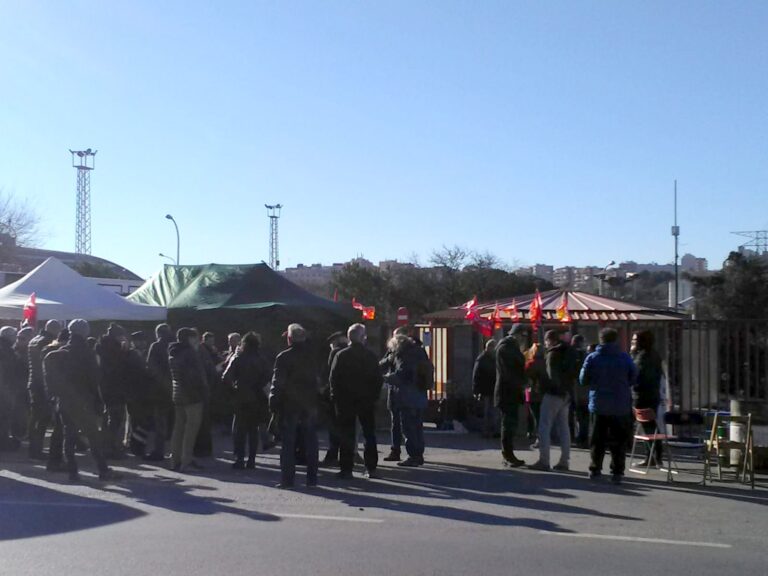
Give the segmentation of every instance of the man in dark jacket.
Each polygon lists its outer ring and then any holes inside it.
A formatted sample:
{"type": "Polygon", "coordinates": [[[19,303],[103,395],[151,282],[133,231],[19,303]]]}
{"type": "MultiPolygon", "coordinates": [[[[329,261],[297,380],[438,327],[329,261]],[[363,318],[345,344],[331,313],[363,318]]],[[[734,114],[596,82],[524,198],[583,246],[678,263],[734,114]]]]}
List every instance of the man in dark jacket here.
{"type": "Polygon", "coordinates": [[[10,326],[3,326],[0,330],[0,450],[18,450],[21,441],[12,434],[14,409],[15,401],[18,389],[17,382],[19,376],[18,359],[13,349],[16,339],[17,333],[16,329],[10,326]]]}
{"type": "Polygon", "coordinates": [[[61,328],[60,323],[56,320],[49,320],[42,331],[31,340],[28,347],[29,367],[29,375],[27,387],[28,391],[30,406],[29,433],[29,455],[31,459],[40,460],[46,459],[43,453],[43,444],[46,431],[52,420],[52,409],[51,402],[46,393],[43,371],[43,350],[54,341],[61,328]]]}
{"type": "Polygon", "coordinates": [[[570,448],[570,439],[569,418],[571,395],[577,375],[573,355],[569,346],[561,340],[558,331],[550,330],[545,335],[546,354],[545,354],[546,374],[539,380],[543,396],[541,404],[538,433],[540,455],[538,461],[529,466],[533,469],[546,471],[550,470],[550,446],[553,427],[557,430],[557,436],[560,442],[561,452],[560,462],[553,469],[566,472],[569,468],[570,448]]]}
{"type": "Polygon", "coordinates": [[[361,324],[354,324],[348,330],[347,335],[350,343],[348,347],[338,352],[332,364],[329,378],[331,399],[336,411],[338,430],[340,441],[340,471],[337,476],[343,479],[351,479],[354,465],[355,441],[355,427],[358,419],[363,430],[364,444],[364,459],[366,470],[366,477],[374,477],[378,462],[375,422],[375,408],[383,383],[376,355],[366,348],[366,327],[361,324]]]}
{"type": "Polygon", "coordinates": [[[496,377],[496,341],[492,339],[486,343],[484,351],[480,354],[476,360],[473,371],[473,393],[483,404],[483,425],[482,436],[486,438],[492,438],[496,431],[496,410],[493,404],[493,400],[496,377]]]}
{"type": "Polygon", "coordinates": [[[49,393],[58,399],[58,409],[63,422],[64,444],[64,453],[66,460],[66,467],[71,481],[79,481],[79,476],[75,453],[80,432],[88,439],[91,454],[96,463],[101,481],[112,477],[101,449],[101,439],[98,428],[98,422],[103,406],[100,394],[100,371],[96,356],[85,341],[90,333],[90,327],[87,321],[79,319],[70,322],[69,327],[70,339],[66,345],[47,354],[43,361],[45,383],[49,393]]]}
{"type": "MultiPolygon", "coordinates": [[[[654,334],[648,330],[633,334],[631,350],[631,354],[637,369],[637,378],[632,390],[635,409],[652,409],[656,414],[661,401],[661,382],[663,375],[663,365],[661,357],[655,348],[654,334]]],[[[662,442],[654,442],[655,453],[651,464],[662,465],[662,442]]],[[[657,428],[657,421],[643,422],[643,428],[646,434],[653,434],[657,428]]],[[[648,463],[647,459],[636,465],[644,468],[648,463]]]]}
{"type": "Polygon", "coordinates": [[[589,407],[591,415],[591,424],[590,445],[591,451],[590,478],[597,479],[601,476],[606,447],[610,449],[612,459],[611,463],[612,481],[617,484],[621,483],[625,469],[626,449],[632,426],[632,403],[631,390],[636,378],[636,369],[631,357],[620,349],[618,342],[618,334],[615,329],[607,328],[600,332],[600,344],[595,352],[587,357],[581,370],[580,379],[581,385],[589,388],[589,407]]]}
{"type": "Polygon", "coordinates": [[[254,332],[249,332],[243,338],[239,349],[226,368],[221,380],[234,391],[234,410],[233,433],[235,461],[232,466],[234,469],[255,468],[255,460],[259,439],[259,431],[265,424],[268,407],[268,400],[265,389],[270,380],[271,367],[260,350],[261,340],[259,335],[254,332]],[[249,448],[247,465],[245,461],[246,440],[249,448]]]}
{"type": "Polygon", "coordinates": [[[177,333],[177,342],[169,345],[169,363],[172,379],[172,399],[174,407],[174,426],[172,438],[172,469],[176,471],[185,471],[191,468],[196,470],[203,468],[193,460],[193,452],[203,415],[203,408],[208,392],[207,380],[198,349],[200,341],[197,331],[191,328],[182,328],[177,333]]]}
{"type": "Polygon", "coordinates": [[[70,336],[68,328],[63,328],[57,335],[55,340],[41,350],[41,357],[43,360],[43,371],[44,393],[45,397],[49,399],[52,409],[52,420],[53,428],[49,443],[49,449],[46,468],[48,472],[56,472],[65,471],[64,460],[64,432],[63,421],[59,407],[58,399],[49,387],[45,367],[45,360],[49,353],[59,349],[69,343],[70,336]]]}
{"type": "Polygon", "coordinates": [[[169,362],[168,348],[173,341],[171,327],[164,323],[158,325],[155,330],[156,340],[150,345],[147,360],[147,368],[153,384],[151,397],[153,418],[153,447],[146,459],[150,461],[162,461],[165,457],[165,442],[170,432],[173,409],[172,398],[172,381],[169,362]]]}
{"type": "Polygon", "coordinates": [[[109,327],[107,333],[99,338],[96,348],[96,352],[99,358],[101,370],[101,395],[105,405],[102,429],[104,437],[105,455],[108,459],[120,459],[125,456],[124,437],[124,428],[126,419],[128,360],[128,340],[126,330],[118,324],[112,323],[109,327]]]}
{"type": "MultiPolygon", "coordinates": [[[[578,376],[575,383],[572,404],[572,408],[574,415],[574,425],[572,429],[575,436],[576,446],[580,448],[587,448],[589,445],[589,423],[588,392],[586,388],[579,386],[578,376]]],[[[573,336],[571,343],[571,348],[574,358],[576,375],[579,374],[587,355],[584,336],[577,334],[573,336]]]]}
{"type": "Polygon", "coordinates": [[[494,402],[501,414],[501,443],[503,462],[504,466],[517,467],[525,465],[524,461],[516,457],[514,453],[514,440],[518,424],[518,414],[521,406],[524,402],[524,393],[527,382],[524,351],[530,346],[530,330],[522,324],[515,324],[511,329],[508,336],[501,340],[496,349],[496,379],[494,393],[494,402]]]}
{"type": "Polygon", "coordinates": [[[340,443],[338,425],[336,418],[336,410],[331,400],[330,383],[330,371],[337,354],[349,346],[349,341],[345,332],[339,331],[329,336],[328,341],[330,350],[324,375],[325,388],[321,394],[324,406],[324,410],[327,414],[329,443],[327,452],[322,462],[323,466],[337,466],[339,461],[340,443]]]}
{"type": "Polygon", "coordinates": [[[301,426],[305,446],[307,473],[306,484],[311,487],[317,485],[318,465],[318,445],[317,430],[318,408],[320,396],[320,378],[314,356],[307,340],[306,332],[300,324],[290,324],[287,331],[288,348],[279,354],[275,361],[269,399],[269,410],[277,416],[282,440],[280,460],[281,468],[281,482],[279,488],[292,488],[294,484],[296,463],[296,449],[297,429],[301,426]]]}

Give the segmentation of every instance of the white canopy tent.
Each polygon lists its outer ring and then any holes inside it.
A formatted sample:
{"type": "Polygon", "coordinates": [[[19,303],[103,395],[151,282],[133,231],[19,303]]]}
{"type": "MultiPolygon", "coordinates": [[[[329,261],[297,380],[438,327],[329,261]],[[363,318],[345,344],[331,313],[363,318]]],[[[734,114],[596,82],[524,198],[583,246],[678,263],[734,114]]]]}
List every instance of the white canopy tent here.
{"type": "Polygon", "coordinates": [[[39,266],[17,281],[0,289],[0,319],[9,320],[21,320],[23,316],[23,309],[31,294],[36,294],[37,314],[38,322],[50,319],[68,320],[80,318],[90,321],[165,321],[168,311],[164,307],[135,304],[85,278],[55,258],[49,258],[39,266]]]}

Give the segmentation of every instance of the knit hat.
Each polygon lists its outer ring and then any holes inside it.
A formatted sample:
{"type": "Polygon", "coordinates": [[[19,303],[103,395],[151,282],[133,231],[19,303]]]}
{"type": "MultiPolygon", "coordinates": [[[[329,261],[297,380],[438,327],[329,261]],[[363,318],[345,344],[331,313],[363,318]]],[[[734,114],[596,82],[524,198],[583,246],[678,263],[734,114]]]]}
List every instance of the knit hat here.
{"type": "Polygon", "coordinates": [[[518,323],[513,325],[509,332],[509,335],[516,335],[526,333],[526,334],[530,332],[530,328],[523,324],[518,323]]]}
{"type": "Polygon", "coordinates": [[[124,327],[114,322],[109,325],[107,332],[108,335],[116,338],[127,337],[127,332],[124,327]]]}
{"type": "Polygon", "coordinates": [[[87,338],[90,334],[90,328],[89,324],[86,320],[82,319],[75,319],[70,322],[68,326],[69,331],[72,336],[79,336],[83,338],[87,338]]]}
{"type": "Polygon", "coordinates": [[[58,320],[52,319],[46,323],[45,327],[45,331],[49,333],[54,335],[58,334],[61,330],[61,324],[58,320]]]}
{"type": "Polygon", "coordinates": [[[0,339],[2,339],[14,343],[16,340],[17,335],[17,331],[14,327],[10,326],[3,326],[0,330],[0,339]]]}

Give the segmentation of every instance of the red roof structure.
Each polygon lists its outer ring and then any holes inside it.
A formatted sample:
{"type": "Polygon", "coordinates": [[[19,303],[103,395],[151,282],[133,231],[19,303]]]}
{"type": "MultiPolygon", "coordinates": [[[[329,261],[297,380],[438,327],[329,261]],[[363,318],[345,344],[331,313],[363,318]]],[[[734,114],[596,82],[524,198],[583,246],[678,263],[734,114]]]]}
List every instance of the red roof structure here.
{"type": "MultiPolygon", "coordinates": [[[[686,316],[667,310],[654,309],[636,303],[618,300],[583,292],[558,290],[541,292],[542,307],[543,311],[542,318],[543,322],[558,322],[557,309],[562,302],[563,294],[567,292],[568,308],[572,321],[608,322],[615,321],[678,321],[684,319],[686,316]]],[[[512,305],[514,299],[519,315],[519,321],[528,321],[530,308],[535,294],[512,298],[500,299],[496,301],[479,303],[475,309],[477,314],[485,318],[490,318],[496,306],[501,310],[512,305]]],[[[425,315],[425,320],[437,323],[464,323],[467,309],[461,305],[453,308],[425,315]]],[[[502,320],[509,320],[503,313],[502,320]]]]}

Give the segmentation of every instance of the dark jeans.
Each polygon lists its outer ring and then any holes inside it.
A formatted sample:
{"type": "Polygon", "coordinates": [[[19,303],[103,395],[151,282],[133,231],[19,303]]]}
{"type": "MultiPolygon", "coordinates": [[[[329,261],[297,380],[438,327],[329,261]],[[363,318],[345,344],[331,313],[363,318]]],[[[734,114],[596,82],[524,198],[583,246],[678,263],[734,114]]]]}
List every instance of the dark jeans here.
{"type": "Polygon", "coordinates": [[[354,467],[354,457],[356,450],[356,423],[359,419],[363,433],[364,443],[364,460],[366,469],[371,473],[376,470],[378,462],[378,456],[375,423],[375,406],[355,409],[353,408],[341,409],[337,416],[337,421],[340,443],[340,470],[345,473],[351,473],[354,467]]]}
{"type": "Polygon", "coordinates": [[[234,453],[236,459],[241,460],[245,459],[246,442],[248,445],[248,456],[250,460],[254,460],[258,448],[260,425],[263,425],[263,415],[265,412],[264,404],[257,402],[236,403],[234,409],[233,431],[234,453]]]}
{"type": "Polygon", "coordinates": [[[334,461],[338,460],[340,455],[340,442],[337,417],[335,407],[328,402],[325,407],[326,417],[327,415],[328,439],[328,447],[325,458],[334,461]]]}
{"type": "Polygon", "coordinates": [[[527,423],[527,432],[530,437],[538,437],[538,424],[540,416],[540,412],[541,402],[539,401],[529,403],[529,417],[527,423]]]}
{"type": "Polygon", "coordinates": [[[107,471],[107,465],[101,449],[101,438],[98,427],[98,416],[80,407],[64,405],[60,412],[63,424],[64,442],[64,452],[67,470],[70,474],[78,472],[76,460],[76,446],[80,432],[86,437],[90,446],[90,452],[96,463],[99,473],[107,471]]]}
{"type": "Polygon", "coordinates": [[[590,436],[591,462],[589,469],[593,472],[601,472],[606,449],[611,451],[611,474],[616,475],[624,475],[625,463],[628,440],[631,436],[632,432],[633,419],[631,415],[618,416],[614,415],[608,415],[592,414],[590,436]]]}
{"type": "Polygon", "coordinates": [[[587,405],[575,406],[575,418],[578,425],[577,435],[575,436],[577,445],[581,447],[585,447],[589,445],[590,413],[587,405]]]}
{"type": "Polygon", "coordinates": [[[206,401],[203,404],[203,410],[202,419],[194,447],[194,456],[202,458],[211,456],[213,451],[213,444],[211,426],[210,403],[206,401]]]}
{"type": "Polygon", "coordinates": [[[515,458],[514,453],[514,441],[518,425],[518,406],[512,406],[505,410],[500,409],[501,415],[501,443],[502,455],[505,460],[512,460],[515,458]]]}
{"type": "Polygon", "coordinates": [[[402,427],[402,422],[401,409],[394,407],[390,409],[391,421],[391,450],[399,454],[401,450],[403,434],[402,427]]]}
{"type": "Polygon", "coordinates": [[[104,413],[102,429],[103,429],[103,446],[108,456],[115,455],[123,451],[124,443],[124,430],[126,411],[126,403],[121,401],[109,401],[106,405],[104,413]]]}
{"type": "Polygon", "coordinates": [[[32,457],[38,457],[42,455],[45,435],[48,427],[52,419],[52,409],[51,404],[46,401],[35,402],[30,405],[29,432],[29,455],[32,457]]]}
{"type": "Polygon", "coordinates": [[[48,456],[48,464],[55,466],[59,465],[63,462],[64,440],[64,431],[63,422],[60,409],[57,405],[53,411],[52,418],[53,430],[51,435],[48,456]]]}
{"type": "Polygon", "coordinates": [[[290,485],[294,484],[296,463],[296,444],[298,427],[301,426],[307,465],[307,483],[316,483],[318,472],[318,449],[317,426],[317,410],[305,410],[300,412],[281,413],[279,419],[282,442],[280,458],[281,472],[281,479],[283,484],[290,485]]]}
{"type": "Polygon", "coordinates": [[[409,458],[417,460],[423,460],[425,447],[423,428],[423,410],[418,408],[405,407],[400,409],[402,432],[405,438],[405,448],[409,458]]]}

